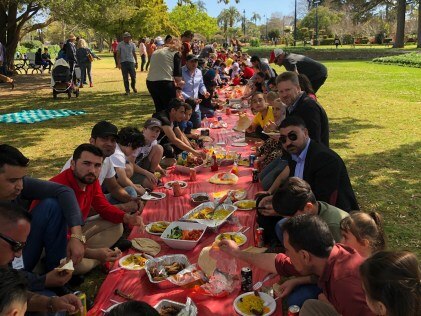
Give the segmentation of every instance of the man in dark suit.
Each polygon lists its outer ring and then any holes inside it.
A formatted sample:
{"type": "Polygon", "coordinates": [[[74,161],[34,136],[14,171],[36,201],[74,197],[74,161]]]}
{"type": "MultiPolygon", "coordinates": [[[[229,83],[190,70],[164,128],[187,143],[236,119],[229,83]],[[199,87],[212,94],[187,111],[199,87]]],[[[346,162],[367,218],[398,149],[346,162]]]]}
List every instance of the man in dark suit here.
{"type": "MultiPolygon", "coordinates": [[[[303,120],[296,116],[291,116],[283,120],[280,126],[280,141],[284,149],[287,153],[283,158],[288,161],[290,172],[289,176],[301,178],[310,184],[312,190],[317,200],[325,202],[347,212],[354,210],[360,210],[353,190],[350,181],[345,164],[341,158],[337,153],[323,145],[314,141],[309,137],[307,129],[303,120]]],[[[259,212],[258,223],[265,228],[266,240],[274,237],[274,222],[279,219],[279,214],[274,211],[275,206],[271,205],[273,196],[266,196],[259,202],[259,212]]],[[[280,179],[281,184],[287,179],[280,179]]]]}
{"type": "Polygon", "coordinates": [[[296,73],[288,71],[279,75],[276,79],[276,84],[278,89],[278,93],[281,99],[287,106],[286,117],[294,115],[302,118],[308,130],[310,138],[314,141],[321,143],[328,147],[329,147],[329,127],[327,114],[320,104],[308,96],[305,92],[301,91],[298,76],[296,73]]]}

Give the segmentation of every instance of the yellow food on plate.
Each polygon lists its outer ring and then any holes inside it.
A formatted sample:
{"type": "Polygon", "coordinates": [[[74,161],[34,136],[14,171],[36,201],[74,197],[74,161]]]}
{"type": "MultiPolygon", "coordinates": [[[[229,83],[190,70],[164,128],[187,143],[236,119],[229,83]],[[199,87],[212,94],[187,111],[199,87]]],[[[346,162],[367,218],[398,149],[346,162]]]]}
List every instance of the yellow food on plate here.
{"type": "Polygon", "coordinates": [[[228,216],[230,212],[229,210],[221,209],[216,210],[213,214],[213,208],[209,207],[205,207],[207,208],[202,209],[199,211],[194,213],[189,216],[189,219],[196,219],[221,220],[228,216]]]}
{"type": "Polygon", "coordinates": [[[234,233],[222,233],[216,238],[219,240],[232,240],[236,242],[239,245],[243,244],[245,241],[244,237],[242,235],[234,233]]]}
{"type": "Polygon", "coordinates": [[[163,233],[165,229],[169,226],[169,224],[171,223],[167,222],[159,221],[161,222],[156,222],[152,224],[149,230],[150,232],[157,233],[163,233]]]}
{"type": "Polygon", "coordinates": [[[253,294],[251,294],[243,297],[239,299],[238,303],[237,301],[237,306],[240,311],[248,315],[263,315],[271,310],[268,307],[264,307],[264,300],[257,296],[253,294]]]}
{"type": "Polygon", "coordinates": [[[135,269],[138,268],[140,269],[144,267],[145,264],[148,259],[143,256],[144,255],[138,254],[133,254],[129,256],[124,260],[123,259],[122,265],[125,267],[131,267],[135,269]]]}
{"type": "Polygon", "coordinates": [[[256,201],[252,200],[248,200],[244,201],[239,201],[234,204],[240,209],[251,209],[256,207],[256,201]]]}
{"type": "Polygon", "coordinates": [[[235,174],[229,173],[218,173],[214,175],[209,179],[210,184],[211,183],[218,184],[235,184],[238,182],[238,178],[235,174]]]}

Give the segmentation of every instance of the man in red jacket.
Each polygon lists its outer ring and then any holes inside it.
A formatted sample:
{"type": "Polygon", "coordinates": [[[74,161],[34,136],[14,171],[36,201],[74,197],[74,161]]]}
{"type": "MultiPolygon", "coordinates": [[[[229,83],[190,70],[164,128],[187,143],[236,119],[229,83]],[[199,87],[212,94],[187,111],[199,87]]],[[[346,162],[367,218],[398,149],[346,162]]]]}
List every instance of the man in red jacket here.
{"type": "Polygon", "coordinates": [[[117,260],[122,252],[119,249],[109,249],[121,236],[123,232],[123,223],[133,226],[144,226],[139,212],[132,215],[125,212],[110,204],[102,192],[98,179],[99,174],[101,170],[103,159],[103,152],[97,147],[90,144],[82,144],[75,149],[71,163],[71,167],[51,179],[51,181],[65,185],[73,189],[81,210],[83,220],[87,222],[83,227],[83,235],[79,237],[86,246],[85,255],[81,263],[75,267],[75,274],[85,274],[99,264],[117,260]],[[86,221],[87,218],[91,207],[99,214],[99,217],[86,221]]]}

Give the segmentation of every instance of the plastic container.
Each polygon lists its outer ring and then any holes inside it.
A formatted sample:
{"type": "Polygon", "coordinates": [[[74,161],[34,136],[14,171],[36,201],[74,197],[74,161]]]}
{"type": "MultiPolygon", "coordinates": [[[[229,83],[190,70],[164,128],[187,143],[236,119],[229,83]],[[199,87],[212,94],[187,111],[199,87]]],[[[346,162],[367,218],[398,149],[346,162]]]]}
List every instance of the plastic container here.
{"type": "Polygon", "coordinates": [[[205,232],[207,227],[206,225],[192,222],[172,222],[167,228],[161,235],[161,239],[170,247],[176,249],[190,250],[195,248],[203,236],[205,232]],[[197,240],[184,240],[168,238],[171,233],[171,230],[177,226],[184,230],[204,230],[200,236],[197,240]]]}

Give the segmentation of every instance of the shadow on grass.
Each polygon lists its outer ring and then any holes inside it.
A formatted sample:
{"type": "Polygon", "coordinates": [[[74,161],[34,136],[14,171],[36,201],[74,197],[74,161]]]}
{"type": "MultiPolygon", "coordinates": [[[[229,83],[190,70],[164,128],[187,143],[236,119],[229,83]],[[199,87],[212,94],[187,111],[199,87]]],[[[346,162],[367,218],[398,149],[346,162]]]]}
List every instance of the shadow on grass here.
{"type": "Polygon", "coordinates": [[[385,127],[373,124],[367,120],[358,119],[354,118],[341,118],[339,119],[330,119],[329,121],[330,139],[334,140],[335,146],[337,148],[350,148],[352,143],[353,135],[359,132],[364,129],[380,129],[385,127]]]}
{"type": "Polygon", "coordinates": [[[377,211],[384,216],[386,230],[390,244],[399,249],[409,249],[420,253],[421,231],[418,226],[421,220],[421,210],[419,205],[421,196],[419,191],[420,185],[419,171],[421,167],[420,153],[421,141],[416,143],[403,145],[396,148],[379,153],[367,155],[357,155],[347,160],[347,167],[352,177],[354,187],[360,204],[365,211],[377,211]]]}

